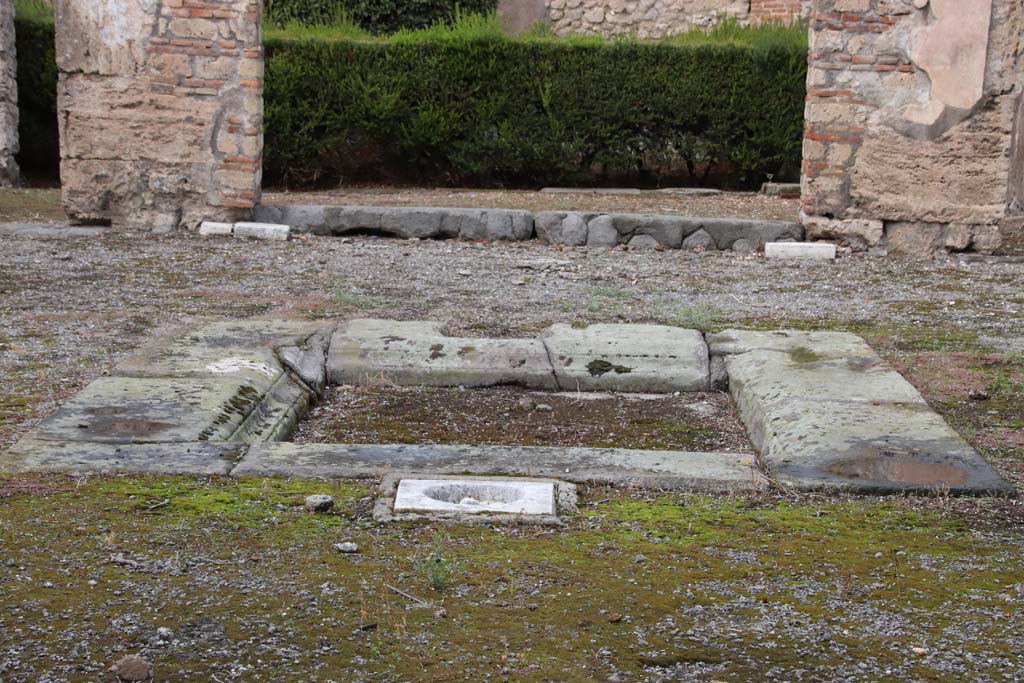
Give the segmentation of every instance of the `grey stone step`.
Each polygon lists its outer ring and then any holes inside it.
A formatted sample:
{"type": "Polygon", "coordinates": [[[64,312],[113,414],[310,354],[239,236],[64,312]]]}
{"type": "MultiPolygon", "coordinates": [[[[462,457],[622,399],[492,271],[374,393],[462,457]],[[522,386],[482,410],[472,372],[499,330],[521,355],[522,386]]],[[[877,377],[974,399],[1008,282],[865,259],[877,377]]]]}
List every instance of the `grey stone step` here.
{"type": "Polygon", "coordinates": [[[232,472],[232,476],[274,476],[316,478],[347,478],[376,477],[391,473],[423,474],[427,473],[550,477],[576,483],[593,483],[713,492],[732,492],[763,489],[766,483],[753,465],[753,456],[733,453],[696,453],[613,449],[438,445],[379,445],[266,443],[252,446],[232,472]]]}
{"type": "Polygon", "coordinates": [[[220,443],[198,442],[146,444],[126,443],[101,443],[85,441],[66,441],[27,437],[7,451],[0,453],[0,472],[13,473],[35,471],[48,471],[77,474],[139,473],[156,474],[183,474],[201,476],[227,475],[239,459],[247,446],[240,443],[220,443]]]}
{"type": "Polygon", "coordinates": [[[858,336],[843,333],[761,332],[726,331],[709,339],[713,353],[724,354],[730,389],[751,439],[760,452],[770,477],[785,486],[802,490],[831,489],[878,493],[939,490],[959,494],[1009,494],[1014,489],[928,405],[914,387],[876,355],[858,336]]]}
{"type": "Polygon", "coordinates": [[[333,336],[328,357],[328,377],[333,384],[365,385],[378,381],[385,381],[404,386],[453,386],[482,387],[509,384],[531,388],[557,390],[554,373],[543,343],[537,339],[484,339],[451,337],[446,335],[442,323],[357,319],[340,324],[333,336]]]}
{"type": "Polygon", "coordinates": [[[673,392],[705,391],[709,389],[709,352],[702,335],[699,331],[658,325],[599,324],[580,329],[560,324],[546,329],[542,338],[548,351],[560,387],[565,390],[667,393],[673,392]]]}

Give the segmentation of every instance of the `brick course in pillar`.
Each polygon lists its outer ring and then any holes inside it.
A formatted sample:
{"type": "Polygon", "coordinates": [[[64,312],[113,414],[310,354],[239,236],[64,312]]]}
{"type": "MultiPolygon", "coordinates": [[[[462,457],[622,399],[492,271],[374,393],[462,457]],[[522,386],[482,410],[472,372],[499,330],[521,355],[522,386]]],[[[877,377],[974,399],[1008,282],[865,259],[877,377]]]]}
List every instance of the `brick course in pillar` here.
{"type": "Polygon", "coordinates": [[[19,115],[17,101],[17,70],[14,19],[14,0],[0,0],[0,187],[7,187],[18,184],[19,178],[19,169],[14,157],[19,151],[18,129],[19,115]]]}
{"type": "Polygon", "coordinates": [[[64,204],[69,217],[80,222],[104,222],[162,232],[180,227],[194,228],[203,220],[237,220],[245,218],[259,199],[262,161],[263,95],[263,51],[260,31],[261,4],[256,0],[57,0],[57,56],[60,73],[58,96],[64,204]]]}
{"type": "Polygon", "coordinates": [[[1024,13],[1019,0],[932,0],[918,8],[912,0],[815,0],[812,13],[803,159],[802,208],[809,237],[835,239],[857,248],[883,246],[896,253],[920,254],[971,249],[988,252],[998,248],[1001,228],[1014,212],[1012,199],[1020,193],[1011,159],[1022,154],[1015,133],[1016,108],[1024,83],[1017,60],[1021,50],[1024,13]],[[982,20],[990,5],[992,22],[982,20]]]}
{"type": "Polygon", "coordinates": [[[750,0],[749,20],[752,24],[771,23],[791,23],[807,17],[810,12],[810,2],[806,0],[750,0]]]}

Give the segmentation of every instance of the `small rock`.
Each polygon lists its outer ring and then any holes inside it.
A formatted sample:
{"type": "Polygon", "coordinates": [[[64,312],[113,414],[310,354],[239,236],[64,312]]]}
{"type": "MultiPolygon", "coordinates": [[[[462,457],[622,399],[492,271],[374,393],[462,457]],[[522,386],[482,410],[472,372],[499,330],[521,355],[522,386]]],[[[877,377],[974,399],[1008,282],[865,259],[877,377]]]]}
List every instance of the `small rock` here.
{"type": "Polygon", "coordinates": [[[321,513],[326,512],[332,509],[335,501],[332,496],[324,494],[314,494],[306,497],[305,502],[305,506],[308,511],[316,513],[321,513]]]}
{"type": "Polygon", "coordinates": [[[517,403],[517,408],[524,411],[529,412],[533,411],[536,408],[537,404],[535,400],[527,396],[519,399],[517,403]]]}
{"type": "Polygon", "coordinates": [[[618,623],[622,621],[624,617],[620,614],[615,613],[608,615],[607,619],[609,623],[618,623]]]}
{"type": "Polygon", "coordinates": [[[334,544],[334,549],[341,553],[350,554],[358,553],[359,549],[358,545],[353,542],[343,542],[341,543],[334,544]]]}
{"type": "Polygon", "coordinates": [[[737,253],[749,254],[756,251],[756,245],[749,240],[745,239],[739,239],[732,245],[732,250],[737,253]]]}
{"type": "Polygon", "coordinates": [[[536,412],[549,413],[553,412],[553,407],[548,404],[537,404],[535,408],[536,412]]]}
{"type": "Polygon", "coordinates": [[[119,681],[128,682],[136,682],[150,680],[153,676],[153,669],[151,664],[143,658],[136,655],[127,655],[114,664],[110,670],[116,676],[119,681]]]}
{"type": "Polygon", "coordinates": [[[170,640],[173,636],[173,631],[166,627],[159,627],[157,630],[157,635],[160,639],[165,641],[170,640]]]}

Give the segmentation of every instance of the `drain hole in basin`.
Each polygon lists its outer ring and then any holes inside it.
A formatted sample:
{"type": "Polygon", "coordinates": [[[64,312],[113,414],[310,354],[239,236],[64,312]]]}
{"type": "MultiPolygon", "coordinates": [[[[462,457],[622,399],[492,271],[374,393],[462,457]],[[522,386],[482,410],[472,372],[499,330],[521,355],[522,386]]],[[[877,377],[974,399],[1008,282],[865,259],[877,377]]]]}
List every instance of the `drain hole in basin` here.
{"type": "Polygon", "coordinates": [[[446,503],[474,505],[488,505],[513,503],[523,498],[523,492],[511,486],[501,486],[489,484],[465,484],[457,483],[447,485],[435,486],[428,488],[423,492],[426,497],[446,503]]]}

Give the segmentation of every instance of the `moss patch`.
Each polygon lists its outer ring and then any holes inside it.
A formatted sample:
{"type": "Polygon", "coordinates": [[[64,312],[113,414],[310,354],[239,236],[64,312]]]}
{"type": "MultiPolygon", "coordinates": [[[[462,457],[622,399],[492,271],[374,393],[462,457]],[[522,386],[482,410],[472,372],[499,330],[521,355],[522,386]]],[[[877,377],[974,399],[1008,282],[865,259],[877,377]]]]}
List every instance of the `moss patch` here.
{"type": "Polygon", "coordinates": [[[883,661],[890,679],[942,679],[952,667],[963,680],[1018,672],[1022,660],[1012,625],[1022,612],[1024,599],[1012,588],[1024,571],[1021,529],[991,526],[979,535],[965,520],[926,501],[791,501],[690,496],[639,497],[607,490],[583,491],[583,513],[562,530],[449,527],[442,532],[428,525],[375,525],[369,521],[370,490],[360,483],[174,478],[66,480],[48,477],[50,488],[36,489],[37,481],[0,481],[0,550],[0,620],[7,633],[19,633],[19,653],[4,672],[12,681],[35,680],[57,671],[70,681],[92,681],[125,652],[142,652],[154,663],[161,681],[211,680],[242,669],[248,680],[300,681],[342,679],[381,681],[483,680],[487,678],[530,681],[679,680],[694,666],[722,681],[755,680],[767,669],[795,681],[800,675],[830,680],[858,665],[883,661]],[[433,590],[421,560],[437,551],[458,567],[445,590],[433,590]],[[312,516],[300,508],[304,494],[328,491],[339,501],[334,514],[312,516]],[[360,544],[361,553],[342,556],[331,544],[351,540],[360,544]],[[173,641],[161,645],[156,628],[173,630],[173,641]],[[426,608],[394,591],[393,587],[430,604],[426,608]]]}

